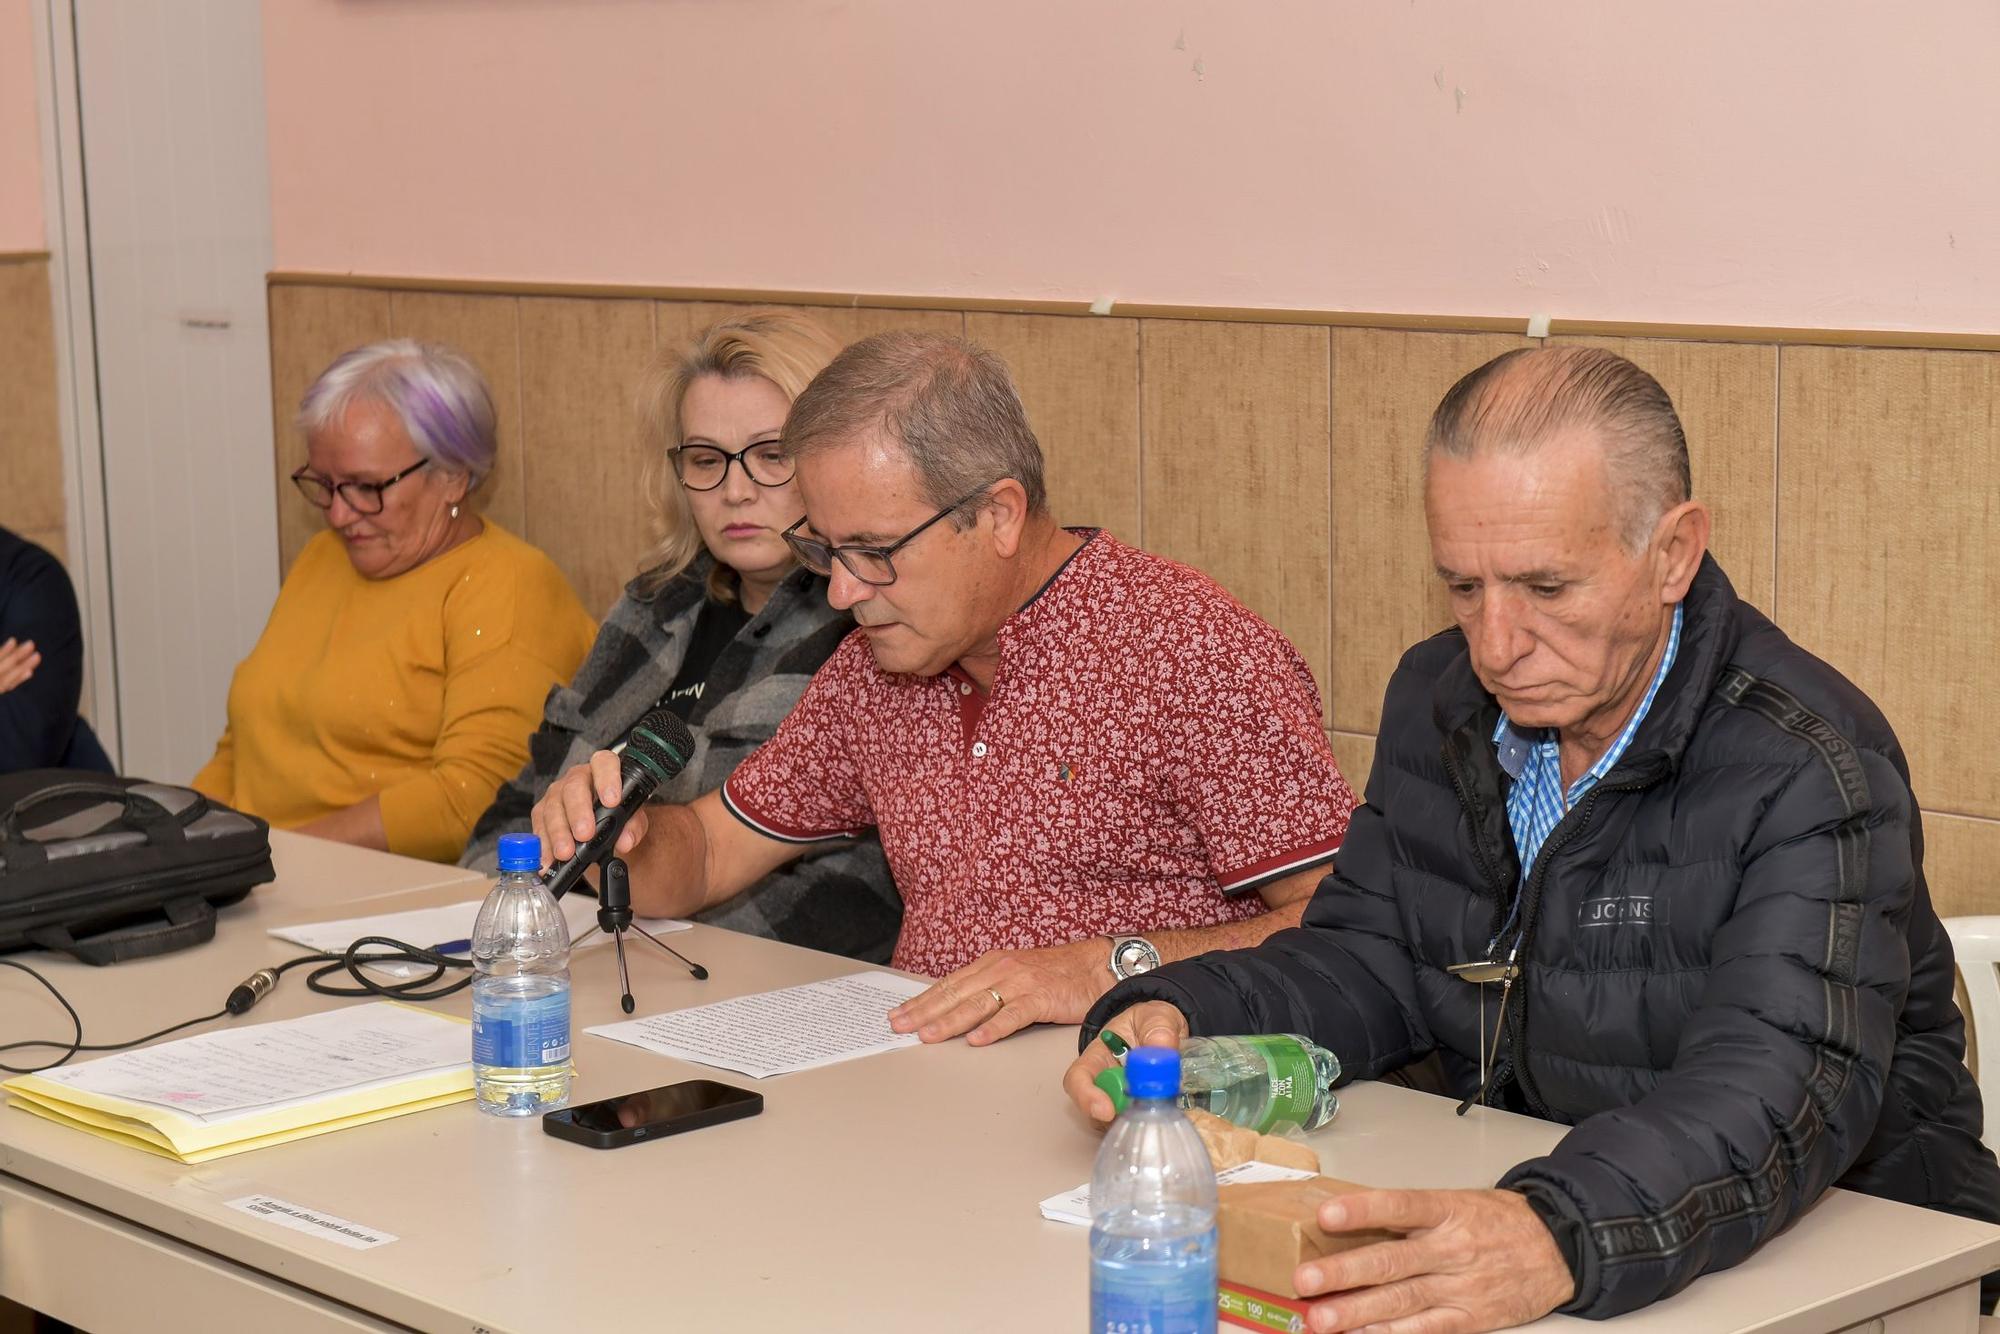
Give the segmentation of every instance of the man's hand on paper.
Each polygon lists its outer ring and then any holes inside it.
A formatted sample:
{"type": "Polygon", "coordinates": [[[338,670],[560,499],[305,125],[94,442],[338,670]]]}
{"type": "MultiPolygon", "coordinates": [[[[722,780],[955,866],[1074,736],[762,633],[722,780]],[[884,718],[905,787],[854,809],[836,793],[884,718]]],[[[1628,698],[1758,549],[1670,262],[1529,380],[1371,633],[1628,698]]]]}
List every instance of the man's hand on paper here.
{"type": "MultiPolygon", "coordinates": [[[[552,784],[531,812],[533,832],[541,839],[544,855],[551,867],[571,858],[579,844],[596,834],[596,807],[618,808],[622,795],[622,777],[619,756],[609,751],[596,751],[586,765],[574,766],[552,784]]],[[[647,810],[643,806],[630,814],[613,847],[614,855],[623,857],[644,839],[649,822],[647,810]]]]}
{"type": "Polygon", "coordinates": [[[1376,1243],[1308,1262],[1295,1271],[1295,1287],[1301,1295],[1335,1294],[1309,1308],[1308,1328],[1323,1332],[1369,1329],[1420,1329],[1445,1334],[1473,1334],[1532,1322],[1571,1298],[1575,1282],[1552,1236],[1521,1195],[1505,1190],[1421,1191],[1374,1190],[1343,1195],[1320,1206],[1319,1225],[1328,1233],[1382,1229],[1405,1233],[1402,1239],[1376,1243]]]}
{"type": "Polygon", "coordinates": [[[1113,981],[1108,965],[1108,942],[1100,936],[1040,949],[989,951],[971,964],[944,977],[920,995],[889,1012],[891,1028],[897,1033],[916,1033],[924,1043],[941,1042],[964,1033],[970,1045],[988,1045],[1036,1022],[1078,1023],[1113,981]]]}
{"type": "MultiPolygon", "coordinates": [[[[1145,1046],[1178,1048],[1189,1033],[1189,1022],[1178,1008],[1166,1002],[1148,1001],[1121,1012],[1106,1024],[1103,1031],[1117,1034],[1128,1047],[1145,1046]]],[[[1116,1112],[1109,1097],[1093,1083],[1097,1073],[1117,1063],[1117,1055],[1103,1041],[1091,1041],[1072,1063],[1064,1076],[1064,1089],[1074,1103],[1095,1121],[1108,1124],[1116,1112]]]]}

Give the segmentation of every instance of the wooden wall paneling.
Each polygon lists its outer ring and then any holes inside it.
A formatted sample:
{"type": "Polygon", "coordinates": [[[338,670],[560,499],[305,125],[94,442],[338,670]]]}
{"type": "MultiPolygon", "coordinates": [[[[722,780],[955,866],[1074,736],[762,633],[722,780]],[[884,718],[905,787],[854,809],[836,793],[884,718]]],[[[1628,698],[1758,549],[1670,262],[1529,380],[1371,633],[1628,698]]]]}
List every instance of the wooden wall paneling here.
{"type": "MultiPolygon", "coordinates": [[[[902,326],[968,333],[1014,365],[1047,452],[1057,513],[1071,522],[1096,522],[1208,571],[1294,639],[1320,679],[1336,750],[1357,786],[1365,781],[1382,689],[1402,649],[1450,620],[1430,566],[1419,485],[1421,432],[1439,396],[1466,369],[1529,340],[1495,334],[865,308],[806,307],[842,340],[902,326]]],[[[2000,357],[1993,353],[1700,343],[1664,338],[1598,339],[1661,377],[1687,422],[1698,491],[1717,513],[1716,551],[1742,592],[1871,693],[1903,735],[1926,806],[1965,815],[2000,818],[1999,621],[1968,610],[2000,605],[2000,421],[2000,357]]],[[[275,282],[270,291],[281,553],[287,565],[323,521],[283,480],[304,455],[291,419],[303,388],[339,352],[396,331],[462,345],[493,381],[502,420],[503,464],[486,502],[491,513],[555,555],[595,613],[605,611],[651,537],[636,457],[632,391],[654,348],[682,345],[712,320],[750,307],[718,302],[397,291],[275,282]]],[[[53,341],[45,264],[0,266],[0,520],[56,548],[64,525],[54,408],[53,341]]],[[[1946,840],[1984,839],[1993,825],[1941,815],[1946,840]]]]}
{"type": "MultiPolygon", "coordinates": [[[[639,451],[639,465],[643,471],[652,444],[641,436],[639,429],[639,389],[651,367],[665,359],[683,354],[714,319],[705,317],[700,307],[703,303],[661,300],[653,303],[654,319],[654,358],[632,381],[633,391],[627,401],[628,434],[639,451]]],[[[652,539],[649,525],[646,541],[649,545],[652,539]]],[[[653,520],[648,509],[648,525],[653,520]]],[[[668,466],[663,458],[662,467],[668,466]]]]}
{"type": "Polygon", "coordinates": [[[1376,736],[1342,731],[1329,731],[1328,738],[1341,772],[1358,798],[1364,798],[1377,744],[1376,736]]]}
{"type": "MultiPolygon", "coordinates": [[[[777,308],[793,310],[819,323],[842,347],[867,335],[902,328],[918,328],[955,335],[963,334],[964,318],[961,312],[926,310],[885,310],[827,307],[795,306],[777,308]]],[[[744,303],[660,300],[654,303],[656,318],[656,345],[663,356],[682,351],[715,323],[764,307],[744,303]]]]}
{"type": "Polygon", "coordinates": [[[485,376],[494,400],[497,421],[498,455],[495,469],[476,499],[481,511],[518,536],[523,530],[525,517],[524,472],[521,445],[521,372],[517,297],[425,292],[392,292],[390,313],[393,336],[445,343],[466,355],[485,376]]]}
{"type": "MultiPolygon", "coordinates": [[[[788,306],[779,308],[794,310],[815,320],[843,346],[878,333],[900,329],[916,329],[955,335],[964,335],[965,314],[955,310],[886,309],[830,306],[788,306]]],[[[721,302],[663,303],[661,305],[682,305],[689,315],[689,339],[717,321],[761,307],[747,303],[721,302]]]]}
{"type": "Polygon", "coordinates": [[[1925,811],[1922,818],[1926,844],[1925,869],[1932,900],[1940,917],[2000,914],[2000,822],[1925,811]]]}
{"type": "Polygon", "coordinates": [[[1627,358],[1655,377],[1673,400],[1688,441],[1695,496],[1710,508],[1713,520],[1712,551],[1741,596],[1769,615],[1773,608],[1776,501],[1776,386],[1778,350],[1775,345],[1710,343],[1631,338],[1558,338],[1550,343],[1573,342],[1602,347],[1627,358]]]}
{"type": "Polygon", "coordinates": [[[704,311],[717,308],[712,304],[681,301],[658,301],[654,303],[655,321],[655,349],[661,355],[679,353],[691,346],[695,337],[704,331],[713,320],[704,318],[704,311]]]}
{"type": "Polygon", "coordinates": [[[281,573],[288,571],[306,541],[324,527],[324,514],[301,497],[288,476],[306,461],[305,439],[294,423],[300,399],[315,378],[340,354],[390,335],[390,297],[385,291],[338,287],[274,285],[269,289],[275,465],[281,573]]]}
{"type": "MultiPolygon", "coordinates": [[[[661,327],[658,342],[662,351],[690,346],[694,339],[718,322],[762,308],[755,304],[723,301],[660,301],[657,307],[663,318],[671,310],[677,314],[678,323],[671,337],[664,322],[661,327]]],[[[821,308],[783,306],[776,309],[792,310],[812,318],[823,326],[839,342],[849,341],[837,330],[821,308]]]]}
{"type": "Polygon", "coordinates": [[[655,303],[647,300],[523,297],[519,303],[522,415],[521,440],[527,496],[525,535],[563,568],[590,614],[602,619],[633,574],[651,540],[650,514],[640,482],[643,464],[633,409],[635,389],[655,351],[655,303]]]}
{"type": "Polygon", "coordinates": [[[965,331],[965,314],[955,310],[917,310],[871,309],[851,307],[804,307],[806,312],[826,327],[843,346],[881,332],[909,329],[963,336],[965,331]]]}
{"type": "Polygon", "coordinates": [[[1335,694],[1331,724],[1343,732],[1374,734],[1379,728],[1381,699],[1393,669],[1408,646],[1453,623],[1448,603],[1434,571],[1425,524],[1422,489],[1422,445],[1429,418],[1446,391],[1462,375],[1503,352],[1530,345],[1529,339],[1504,335],[1437,334],[1387,330],[1341,329],[1333,331],[1332,456],[1333,487],[1332,630],[1335,694]]]}
{"type": "Polygon", "coordinates": [[[1331,698],[1334,674],[1329,645],[1328,331],[1322,327],[1149,320],[1141,322],[1142,484],[1141,537],[1146,548],[1204,571],[1291,639],[1312,669],[1324,703],[1331,698]]]}
{"type": "Polygon", "coordinates": [[[0,263],[0,523],[20,533],[58,531],[67,523],[59,420],[53,311],[47,259],[0,263]]]}
{"type": "Polygon", "coordinates": [[[1792,637],[1834,665],[1870,695],[1896,729],[1910,760],[1917,795],[1926,809],[2000,818],[2000,525],[2000,353],[1786,347],[1780,357],[1780,460],[1777,586],[1778,620],[1792,637]]]}
{"type": "Polygon", "coordinates": [[[973,313],[966,316],[966,336],[1000,356],[1012,370],[1046,459],[1046,480],[1052,509],[1060,523],[1103,527],[1127,543],[1138,544],[1140,533],[1140,431],[1138,322],[1130,319],[973,313]]]}

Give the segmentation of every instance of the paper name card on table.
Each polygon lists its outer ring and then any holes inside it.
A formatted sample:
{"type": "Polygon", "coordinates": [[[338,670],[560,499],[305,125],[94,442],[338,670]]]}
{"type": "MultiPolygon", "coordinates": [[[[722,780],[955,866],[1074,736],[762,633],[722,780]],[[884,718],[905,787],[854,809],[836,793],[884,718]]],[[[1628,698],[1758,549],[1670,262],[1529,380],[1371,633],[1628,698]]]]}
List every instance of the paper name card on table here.
{"type": "Polygon", "coordinates": [[[887,1011],[927,989],[931,983],[882,971],[871,971],[587,1029],[586,1032],[668,1056],[761,1078],[804,1070],[918,1044],[916,1034],[895,1034],[889,1027],[887,1011]]]}
{"type": "Polygon", "coordinates": [[[295,1019],[228,1028],[6,1081],[10,1105],[98,1136],[191,1163],[467,1099],[472,1091],[468,1021],[387,1001],[345,1007],[295,1019]]]}
{"type": "MultiPolygon", "coordinates": [[[[1044,1200],[1039,1207],[1042,1215],[1046,1220],[1089,1227],[1093,1220],[1090,1204],[1090,1183],[1082,1185],[1044,1200]]],[[[1216,1177],[1218,1186],[1243,1183],[1311,1179],[1318,1173],[1256,1161],[1251,1161],[1217,1172],[1216,1177]]]]}
{"type": "MultiPolygon", "coordinates": [[[[268,934],[322,953],[342,954],[353,941],[368,936],[384,936],[424,948],[471,938],[483,897],[463,902],[381,915],[271,928],[268,934]]],[[[577,894],[568,894],[558,901],[573,942],[596,926],[597,900],[577,894]]],[[[634,918],[634,925],[654,935],[687,930],[692,924],[678,919],[634,918]]],[[[369,965],[393,977],[414,977],[430,971],[428,965],[408,962],[388,962],[369,965]]],[[[588,949],[607,942],[608,936],[594,931],[581,947],[588,949]]]]}

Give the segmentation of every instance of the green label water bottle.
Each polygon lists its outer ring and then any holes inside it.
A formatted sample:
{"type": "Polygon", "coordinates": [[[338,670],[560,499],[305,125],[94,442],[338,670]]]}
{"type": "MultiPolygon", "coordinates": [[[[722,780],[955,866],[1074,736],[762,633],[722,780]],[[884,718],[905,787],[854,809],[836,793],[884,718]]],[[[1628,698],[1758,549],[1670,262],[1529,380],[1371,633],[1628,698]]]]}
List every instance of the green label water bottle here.
{"type": "MultiPolygon", "coordinates": [[[[1309,1132],[1326,1124],[1337,1113],[1338,1103],[1331,1086],[1340,1076],[1340,1063],[1330,1051],[1295,1033],[1187,1038],[1182,1043],[1181,1107],[1204,1110],[1263,1134],[1287,1123],[1309,1132]]],[[[1098,1074],[1096,1081],[1121,1112],[1129,1101],[1123,1066],[1114,1066],[1098,1074]]]]}

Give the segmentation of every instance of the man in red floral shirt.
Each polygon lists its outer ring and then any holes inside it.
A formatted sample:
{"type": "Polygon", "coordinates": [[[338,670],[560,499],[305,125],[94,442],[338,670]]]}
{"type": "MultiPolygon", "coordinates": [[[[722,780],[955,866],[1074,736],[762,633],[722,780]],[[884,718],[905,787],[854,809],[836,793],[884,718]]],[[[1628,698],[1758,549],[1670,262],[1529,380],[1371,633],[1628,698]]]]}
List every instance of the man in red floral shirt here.
{"type": "MultiPolygon", "coordinates": [[[[1294,924],[1339,846],[1355,801],[1325,742],[1317,690],[1305,664],[1285,638],[1197,571],[1129,548],[1102,531],[1058,527],[1045,502],[1041,452],[1005,366],[963,339],[895,332],[852,345],[798,397],[784,430],[807,515],[785,535],[804,564],[829,576],[829,599],[859,623],[775,734],[721,788],[684,807],[657,806],[633,815],[616,846],[631,868],[635,910],[682,916],[724,900],[814,844],[877,830],[906,906],[894,964],[941,980],[891,1014],[892,1026],[934,1042],[962,1033],[984,1044],[1034,1022],[1076,1022],[1114,981],[1176,958],[1253,943],[1294,924]]],[[[562,860],[595,831],[593,802],[617,803],[618,761],[604,751],[551,787],[533,817],[551,859],[562,860]]]]}

